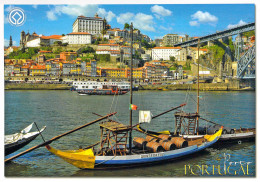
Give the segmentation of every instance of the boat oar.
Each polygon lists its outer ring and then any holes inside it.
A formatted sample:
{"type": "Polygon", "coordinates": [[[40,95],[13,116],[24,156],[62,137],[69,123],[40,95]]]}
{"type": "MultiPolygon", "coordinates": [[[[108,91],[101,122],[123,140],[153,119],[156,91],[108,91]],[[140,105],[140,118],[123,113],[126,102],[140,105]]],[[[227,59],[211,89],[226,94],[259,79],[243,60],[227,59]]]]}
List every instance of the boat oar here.
{"type": "Polygon", "coordinates": [[[200,119],[201,119],[207,122],[214,124],[219,125],[218,123],[205,119],[200,117],[200,119]]]}
{"type": "Polygon", "coordinates": [[[116,114],[116,112],[112,113],[111,113],[105,116],[95,120],[86,124],[69,131],[60,135],[56,136],[49,140],[38,145],[26,150],[25,151],[18,154],[5,160],[5,163],[10,161],[25,154],[30,152],[40,147],[45,146],[51,143],[56,140],[60,139],[62,137],[72,133],[88,126],[100,121],[109,117],[116,114]]]}

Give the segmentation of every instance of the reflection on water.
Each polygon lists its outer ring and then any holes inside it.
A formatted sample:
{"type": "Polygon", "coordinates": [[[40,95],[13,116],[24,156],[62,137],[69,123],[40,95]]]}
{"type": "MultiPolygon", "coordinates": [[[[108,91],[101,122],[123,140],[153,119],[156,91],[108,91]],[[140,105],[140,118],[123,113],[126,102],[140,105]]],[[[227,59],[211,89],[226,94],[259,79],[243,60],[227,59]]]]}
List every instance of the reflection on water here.
{"type": "MultiPolygon", "coordinates": [[[[5,134],[9,134],[17,132],[35,120],[40,128],[46,124],[47,127],[43,134],[46,140],[98,118],[92,112],[104,115],[110,112],[118,111],[117,115],[113,119],[121,122],[127,124],[129,117],[129,96],[127,95],[116,97],[113,103],[113,96],[79,96],[77,93],[68,91],[5,91],[5,134]]],[[[80,170],[53,155],[43,147],[14,160],[5,166],[5,175],[8,176],[180,176],[193,176],[189,174],[185,175],[184,165],[205,165],[210,166],[219,164],[223,165],[223,154],[230,154],[232,161],[238,162],[242,160],[248,162],[253,162],[249,166],[250,176],[255,176],[255,144],[252,142],[231,146],[224,148],[211,148],[194,156],[169,163],[138,168],[131,168],[127,169],[102,171],[84,170],[80,170]]],[[[202,94],[200,112],[203,117],[208,119],[233,128],[246,127],[255,127],[255,92],[206,92],[202,94]]],[[[187,98],[186,92],[180,91],[168,92],[142,91],[140,92],[134,92],[134,102],[140,110],[151,110],[153,116],[157,114],[186,102],[185,111],[194,112],[196,109],[196,92],[190,92],[187,98]]],[[[78,148],[81,145],[85,146],[99,141],[100,133],[98,124],[96,124],[55,141],[52,145],[61,150],[78,148]]],[[[174,121],[173,112],[154,119],[150,124],[144,124],[143,127],[152,130],[157,130],[174,129],[174,121]]],[[[18,153],[42,142],[42,138],[38,138],[22,149],[14,153],[13,155],[18,153]]],[[[138,111],[133,111],[133,123],[138,123],[138,111]]],[[[133,132],[135,136],[142,136],[142,134],[133,132]]]]}

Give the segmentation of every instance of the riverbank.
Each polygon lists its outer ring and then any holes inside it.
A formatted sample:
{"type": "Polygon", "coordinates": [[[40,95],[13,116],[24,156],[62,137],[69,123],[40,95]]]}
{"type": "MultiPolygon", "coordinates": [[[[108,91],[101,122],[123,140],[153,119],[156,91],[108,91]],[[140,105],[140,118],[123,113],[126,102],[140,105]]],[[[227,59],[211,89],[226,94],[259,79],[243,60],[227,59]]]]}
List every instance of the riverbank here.
{"type": "MultiPolygon", "coordinates": [[[[71,86],[67,84],[50,84],[30,83],[5,83],[5,90],[70,90],[71,86]]],[[[245,87],[241,88],[238,84],[228,83],[200,83],[200,90],[205,91],[253,91],[254,89],[250,87],[245,87]]],[[[140,91],[141,90],[156,90],[164,91],[185,90],[197,90],[197,84],[176,84],[174,85],[147,85],[139,86],[140,91]]]]}
{"type": "Polygon", "coordinates": [[[70,86],[67,84],[46,84],[30,83],[5,83],[5,90],[70,90],[71,86],[70,86]]]}
{"type": "MultiPolygon", "coordinates": [[[[238,85],[237,84],[223,83],[200,83],[199,88],[202,91],[254,91],[254,88],[250,87],[246,87],[242,88],[238,85]]],[[[140,90],[158,90],[164,91],[183,90],[197,90],[197,84],[176,84],[174,85],[147,85],[139,87],[140,90]]]]}

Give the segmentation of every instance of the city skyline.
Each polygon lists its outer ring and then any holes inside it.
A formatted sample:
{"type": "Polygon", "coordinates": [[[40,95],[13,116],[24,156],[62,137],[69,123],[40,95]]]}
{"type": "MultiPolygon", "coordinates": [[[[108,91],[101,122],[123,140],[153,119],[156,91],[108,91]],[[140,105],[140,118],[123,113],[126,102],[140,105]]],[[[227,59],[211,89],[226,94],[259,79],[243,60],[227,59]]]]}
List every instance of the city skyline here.
{"type": "Polygon", "coordinates": [[[132,22],[136,28],[140,29],[143,34],[148,35],[151,39],[162,38],[165,34],[174,33],[182,35],[187,34],[190,36],[201,36],[209,34],[236,26],[255,21],[255,4],[212,4],[208,5],[204,4],[186,5],[171,4],[169,5],[165,4],[127,5],[95,5],[90,5],[7,5],[4,6],[4,38],[5,46],[8,46],[10,36],[12,36],[14,45],[19,47],[20,33],[23,29],[26,32],[48,35],[58,35],[72,33],[72,25],[78,16],[82,15],[92,17],[97,13],[100,17],[104,18],[105,17],[112,28],[118,28],[123,29],[124,23],[128,23],[132,22]],[[22,26],[18,27],[10,25],[7,18],[8,13],[12,7],[20,7],[25,11],[26,17],[26,21],[22,26]]]}

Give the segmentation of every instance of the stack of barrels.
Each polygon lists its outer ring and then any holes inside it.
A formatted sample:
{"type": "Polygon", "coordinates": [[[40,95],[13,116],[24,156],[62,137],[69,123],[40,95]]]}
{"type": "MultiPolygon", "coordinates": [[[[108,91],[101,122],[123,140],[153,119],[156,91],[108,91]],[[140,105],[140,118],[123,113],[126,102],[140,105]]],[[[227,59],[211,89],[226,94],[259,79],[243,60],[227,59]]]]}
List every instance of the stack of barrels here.
{"type": "Polygon", "coordinates": [[[146,138],[136,137],[133,139],[133,143],[135,146],[136,147],[140,149],[147,150],[150,152],[159,152],[173,150],[177,148],[183,148],[188,146],[188,142],[182,138],[180,137],[171,137],[170,135],[162,134],[155,137],[154,137],[147,135],[146,138]]]}

